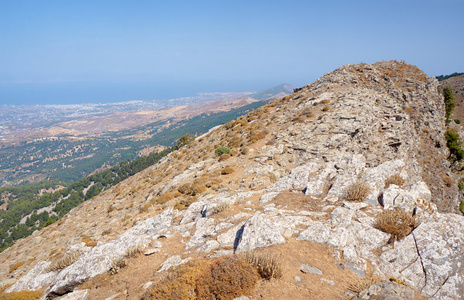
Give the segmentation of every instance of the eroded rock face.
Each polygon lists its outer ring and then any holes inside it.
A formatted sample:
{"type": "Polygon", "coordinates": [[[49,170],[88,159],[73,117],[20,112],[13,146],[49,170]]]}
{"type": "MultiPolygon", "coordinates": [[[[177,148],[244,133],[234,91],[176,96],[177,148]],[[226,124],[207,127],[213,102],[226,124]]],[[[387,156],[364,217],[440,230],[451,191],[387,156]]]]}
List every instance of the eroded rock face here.
{"type": "Polygon", "coordinates": [[[103,244],[99,244],[81,255],[76,262],[59,272],[50,272],[46,273],[46,267],[51,263],[47,262],[42,262],[38,264],[14,285],[10,287],[10,291],[18,291],[28,289],[40,289],[50,284],[45,296],[53,296],[62,295],[73,290],[75,286],[91,278],[108,271],[111,265],[112,261],[124,257],[128,248],[135,246],[140,246],[144,247],[148,246],[151,241],[167,231],[171,226],[174,213],[173,209],[169,208],[162,213],[139,224],[133,227],[124,233],[116,240],[103,244]]]}
{"type": "Polygon", "coordinates": [[[363,291],[357,296],[352,299],[357,300],[382,299],[387,300],[394,300],[398,299],[411,300],[415,299],[415,291],[409,287],[390,281],[383,281],[379,283],[371,285],[367,289],[363,291]]]}
{"type": "Polygon", "coordinates": [[[270,222],[264,217],[262,213],[258,212],[245,223],[238,234],[235,244],[235,250],[238,254],[238,252],[249,251],[261,247],[265,247],[277,244],[285,243],[285,239],[280,233],[278,229],[270,222]]]}

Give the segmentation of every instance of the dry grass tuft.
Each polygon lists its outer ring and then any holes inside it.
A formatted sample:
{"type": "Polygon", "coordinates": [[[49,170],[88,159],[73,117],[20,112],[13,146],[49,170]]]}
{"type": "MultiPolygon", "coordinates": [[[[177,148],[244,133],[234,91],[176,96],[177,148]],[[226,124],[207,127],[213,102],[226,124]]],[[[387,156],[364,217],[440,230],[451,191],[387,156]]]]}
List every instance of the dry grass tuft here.
{"type": "Polygon", "coordinates": [[[80,256],[80,252],[78,251],[74,251],[76,252],[67,253],[60,258],[56,260],[49,265],[45,271],[46,273],[54,271],[60,271],[74,263],[79,257],[80,256]]]}
{"type": "Polygon", "coordinates": [[[4,293],[0,294],[0,300],[37,300],[41,298],[45,292],[41,291],[22,291],[18,292],[4,293]]]}
{"type": "Polygon", "coordinates": [[[230,158],[231,156],[231,154],[230,153],[226,153],[221,155],[220,155],[218,159],[219,162],[224,161],[230,158]]]}
{"type": "Polygon", "coordinates": [[[212,213],[215,214],[219,213],[226,210],[230,207],[230,203],[225,201],[221,201],[223,202],[218,203],[216,207],[215,206],[212,213]]]}
{"type": "Polygon", "coordinates": [[[405,182],[403,178],[398,175],[393,175],[386,179],[385,184],[385,188],[387,188],[392,184],[396,185],[400,187],[402,187],[404,183],[405,182]]]}
{"type": "Polygon", "coordinates": [[[18,269],[20,267],[26,263],[23,261],[19,262],[18,262],[10,266],[9,273],[11,273],[18,269]]]}
{"type": "Polygon", "coordinates": [[[225,175],[230,174],[234,172],[234,169],[230,166],[225,166],[221,171],[221,175],[225,175]]]}
{"type": "Polygon", "coordinates": [[[140,245],[137,245],[130,247],[126,250],[125,257],[134,257],[140,253],[144,252],[143,251],[143,247],[140,245]]]}
{"type": "Polygon", "coordinates": [[[197,201],[197,197],[188,197],[190,198],[180,200],[180,201],[175,204],[174,208],[178,210],[184,210],[188,208],[191,204],[197,201]]]}
{"type": "Polygon", "coordinates": [[[354,284],[350,284],[348,288],[350,290],[358,294],[369,287],[370,285],[375,284],[375,281],[373,279],[369,278],[370,279],[361,279],[357,280],[354,284]]]}
{"type": "Polygon", "coordinates": [[[112,276],[120,272],[119,271],[123,268],[127,266],[127,262],[125,258],[121,258],[113,260],[110,266],[109,272],[112,276]]]}
{"type": "Polygon", "coordinates": [[[405,238],[412,230],[418,226],[416,223],[415,218],[412,214],[407,212],[402,209],[398,208],[398,209],[385,210],[378,214],[375,221],[374,227],[378,229],[391,235],[391,241],[396,241],[405,238]]]}
{"type": "Polygon", "coordinates": [[[234,255],[230,256],[224,256],[216,260],[212,264],[198,279],[196,283],[197,299],[214,299],[229,300],[244,295],[250,295],[252,292],[259,278],[258,272],[254,267],[247,263],[242,256],[234,255]]]}
{"type": "Polygon", "coordinates": [[[365,200],[369,194],[370,192],[370,187],[365,181],[361,180],[358,179],[357,181],[350,185],[345,189],[345,199],[349,201],[358,201],[360,202],[365,200]]]}
{"type": "Polygon", "coordinates": [[[82,240],[80,241],[84,242],[87,247],[94,247],[96,246],[98,242],[94,240],[88,236],[86,235],[82,235],[82,240]]]}
{"type": "Polygon", "coordinates": [[[174,197],[172,193],[171,192],[167,192],[163,194],[156,198],[152,201],[158,204],[163,204],[173,199],[174,197]]]}
{"type": "Polygon", "coordinates": [[[280,263],[276,257],[269,254],[263,255],[258,255],[253,252],[246,252],[244,255],[245,259],[248,263],[256,268],[261,278],[268,280],[272,278],[278,278],[282,277],[282,269],[280,263]]]}
{"type": "Polygon", "coordinates": [[[140,213],[147,212],[152,205],[151,203],[145,203],[144,205],[140,207],[139,211],[140,213]]]}
{"type": "Polygon", "coordinates": [[[207,270],[210,265],[210,262],[203,260],[193,260],[195,261],[190,261],[184,264],[170,269],[167,273],[165,277],[148,289],[141,299],[144,300],[152,299],[167,300],[185,299],[190,300],[198,299],[195,292],[196,282],[200,275],[207,270]]]}

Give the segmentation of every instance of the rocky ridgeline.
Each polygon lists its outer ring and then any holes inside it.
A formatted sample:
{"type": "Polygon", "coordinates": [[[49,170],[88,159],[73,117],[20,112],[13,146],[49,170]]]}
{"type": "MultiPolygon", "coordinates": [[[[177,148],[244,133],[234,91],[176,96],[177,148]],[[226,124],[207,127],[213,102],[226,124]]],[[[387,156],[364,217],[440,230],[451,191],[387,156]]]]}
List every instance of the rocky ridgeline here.
{"type": "MultiPolygon", "coordinates": [[[[343,66],[290,96],[275,101],[241,118],[214,129],[155,165],[74,209],[65,219],[21,241],[0,255],[4,265],[7,257],[13,262],[32,260],[11,274],[1,273],[2,278],[13,277],[16,281],[6,292],[47,288],[45,297],[54,298],[73,291],[89,279],[106,272],[133,247],[143,248],[146,254],[156,255],[167,244],[178,237],[183,252],[171,251],[159,268],[159,273],[193,258],[218,256],[286,243],[290,240],[309,241],[326,245],[332,249],[338,265],[365,279],[373,268],[373,274],[384,279],[395,278],[407,285],[380,283],[372,286],[357,297],[362,300],[381,291],[414,297],[414,291],[432,299],[464,299],[464,217],[456,213],[458,194],[448,167],[446,143],[444,139],[444,103],[437,91],[438,82],[415,67],[401,62],[389,61],[370,65],[364,64],[343,66]],[[383,210],[401,208],[415,216],[418,226],[402,240],[393,240],[389,234],[374,228],[375,219],[383,210]],[[51,271],[49,267],[56,259],[50,254],[60,247],[70,254],[79,250],[80,256],[75,262],[61,270],[51,271]],[[347,188],[356,181],[365,181],[371,189],[364,202],[345,201],[347,188]],[[227,146],[233,149],[232,155],[216,158],[213,150],[219,146],[227,146]],[[405,180],[403,185],[385,185],[386,180],[396,174],[405,180]],[[83,234],[95,240],[94,244],[80,240],[83,234]]],[[[323,274],[315,267],[302,265],[302,273],[323,274]]],[[[79,291],[80,299],[86,298],[87,292],[79,291]]]]}

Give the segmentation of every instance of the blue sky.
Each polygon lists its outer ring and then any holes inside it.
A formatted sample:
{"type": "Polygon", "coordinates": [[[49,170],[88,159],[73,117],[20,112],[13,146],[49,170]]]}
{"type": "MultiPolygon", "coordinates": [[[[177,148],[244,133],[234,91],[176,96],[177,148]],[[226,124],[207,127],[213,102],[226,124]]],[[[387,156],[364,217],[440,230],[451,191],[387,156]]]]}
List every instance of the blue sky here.
{"type": "Polygon", "coordinates": [[[110,102],[142,99],[147,100],[173,98],[203,92],[230,91],[256,91],[284,83],[303,86],[344,64],[394,59],[405,61],[416,65],[431,76],[464,71],[464,1],[433,0],[297,1],[250,0],[216,1],[139,1],[97,0],[89,1],[1,0],[0,5],[0,104],[24,104],[110,102]]]}

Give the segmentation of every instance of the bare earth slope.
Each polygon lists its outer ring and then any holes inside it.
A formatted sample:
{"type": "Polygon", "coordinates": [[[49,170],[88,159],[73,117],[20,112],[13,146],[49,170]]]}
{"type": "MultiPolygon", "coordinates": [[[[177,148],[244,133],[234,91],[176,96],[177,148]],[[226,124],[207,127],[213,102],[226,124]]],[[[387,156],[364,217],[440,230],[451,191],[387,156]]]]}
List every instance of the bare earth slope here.
{"type": "Polygon", "coordinates": [[[464,217],[455,213],[457,209],[457,189],[448,168],[446,145],[444,139],[444,101],[437,92],[438,80],[426,75],[416,67],[401,62],[387,61],[370,65],[364,64],[343,66],[289,96],[276,100],[245,116],[214,129],[155,165],[84,203],[58,222],[17,243],[0,254],[2,283],[15,283],[5,291],[45,290],[45,297],[54,298],[68,293],[88,295],[80,299],[139,299],[151,282],[157,282],[169,267],[197,258],[209,258],[248,251],[265,252],[280,256],[283,272],[282,278],[259,282],[251,299],[345,299],[356,295],[348,287],[357,283],[381,282],[382,288],[371,287],[371,294],[392,289],[401,298],[464,299],[464,252],[464,217]],[[402,208],[417,220],[414,230],[401,240],[374,227],[375,220],[383,211],[402,208]],[[369,184],[368,196],[362,201],[348,201],[348,189],[356,180],[369,184]],[[142,248],[147,254],[127,259],[127,266],[113,276],[107,272],[134,247],[142,248]],[[77,252],[80,257],[62,270],[50,270],[49,266],[65,254],[77,252]],[[220,146],[232,148],[231,155],[215,156],[215,149],[220,146]],[[405,181],[386,186],[386,180],[395,174],[405,181]],[[403,284],[383,281],[390,279],[403,284]]]}

